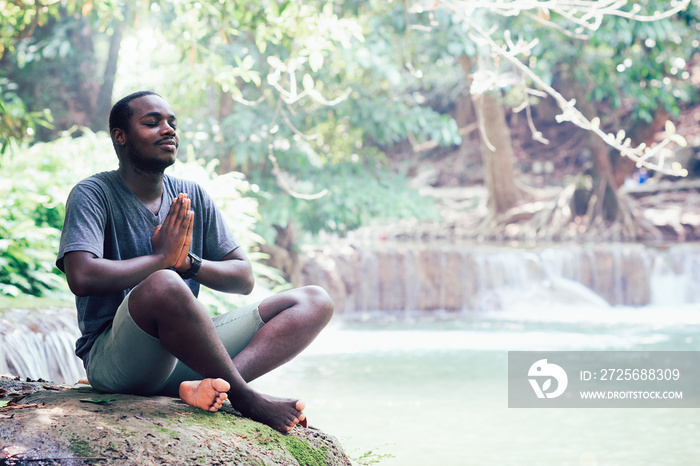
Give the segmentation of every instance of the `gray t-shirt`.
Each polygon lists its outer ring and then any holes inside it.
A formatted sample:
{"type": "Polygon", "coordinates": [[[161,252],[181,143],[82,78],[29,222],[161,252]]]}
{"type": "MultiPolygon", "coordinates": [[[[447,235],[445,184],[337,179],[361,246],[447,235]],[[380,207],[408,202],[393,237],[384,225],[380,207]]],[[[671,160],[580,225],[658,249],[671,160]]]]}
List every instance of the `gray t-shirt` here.
{"type": "MultiPolygon", "coordinates": [[[[152,248],[150,240],[155,227],[162,224],[166,217],[172,200],[180,193],[186,193],[191,201],[191,209],[195,212],[191,247],[190,251],[206,260],[219,260],[239,246],[209,195],[195,182],[164,176],[161,207],[157,215],[153,214],[124,183],[116,171],[99,173],[81,181],[72,190],[66,203],[66,212],[56,266],[65,273],[63,262],[64,255],[72,251],[87,251],[100,258],[115,260],[124,260],[151,254],[152,248]]],[[[82,335],[76,343],[76,354],[87,364],[89,352],[95,340],[112,321],[118,307],[130,290],[126,289],[112,294],[81,297],[76,297],[79,325],[82,335]]],[[[196,297],[199,291],[199,283],[189,279],[187,283],[196,297]]]]}

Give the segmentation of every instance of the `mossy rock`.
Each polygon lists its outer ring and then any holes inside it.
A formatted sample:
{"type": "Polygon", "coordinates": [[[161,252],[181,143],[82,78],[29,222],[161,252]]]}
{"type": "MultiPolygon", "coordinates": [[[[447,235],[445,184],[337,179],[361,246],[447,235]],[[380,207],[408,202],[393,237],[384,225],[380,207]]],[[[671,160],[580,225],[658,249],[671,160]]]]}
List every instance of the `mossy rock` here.
{"type": "Polygon", "coordinates": [[[0,377],[0,388],[7,391],[0,400],[6,402],[25,395],[15,406],[0,408],[0,465],[5,460],[26,460],[27,464],[164,465],[335,465],[351,465],[350,461],[335,438],[314,428],[295,427],[290,434],[282,434],[264,425],[240,416],[227,402],[218,413],[210,413],[193,408],[176,399],[165,397],[143,397],[126,395],[100,394],[87,385],[69,387],[37,382],[24,382],[8,377],[0,377]]]}

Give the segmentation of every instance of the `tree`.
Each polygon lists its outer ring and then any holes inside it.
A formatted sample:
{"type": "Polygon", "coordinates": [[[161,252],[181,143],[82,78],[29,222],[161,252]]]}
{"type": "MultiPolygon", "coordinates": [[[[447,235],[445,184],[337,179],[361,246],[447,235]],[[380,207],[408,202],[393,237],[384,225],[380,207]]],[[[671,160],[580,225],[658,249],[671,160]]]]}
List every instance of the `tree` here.
{"type": "MultiPolygon", "coordinates": [[[[506,123],[512,112],[497,112],[501,98],[510,105],[515,95],[528,116],[537,100],[548,94],[562,109],[561,121],[572,121],[642,165],[673,171],[675,166],[660,165],[660,145],[647,152],[624,141],[636,123],[620,120],[615,110],[610,121],[576,109],[589,99],[614,109],[617,98],[626,107],[630,98],[620,99],[616,87],[628,88],[626,81],[603,87],[611,56],[627,51],[665,63],[645,81],[652,83],[666,73],[671,47],[663,36],[677,34],[666,26],[652,27],[657,46],[639,50],[639,32],[610,23],[611,14],[641,20],[641,13],[617,3],[550,1],[466,2],[444,1],[434,4],[351,1],[338,4],[323,2],[183,1],[126,2],[122,8],[111,2],[54,2],[41,9],[38,3],[2,3],[8,21],[0,30],[1,51],[9,73],[2,83],[3,126],[15,139],[27,136],[32,115],[41,116],[47,104],[52,106],[56,128],[66,128],[67,122],[102,122],[112,82],[122,94],[143,87],[155,87],[173,101],[181,115],[192,116],[183,125],[183,145],[203,159],[221,159],[220,170],[242,170],[259,186],[270,240],[278,227],[285,228],[290,221],[302,222],[305,230],[345,232],[367,221],[368,216],[416,215],[415,203],[390,194],[397,187],[386,168],[386,154],[409,142],[419,156],[428,147],[467,145],[471,128],[479,128],[494,218],[525,198],[513,179],[506,123]],[[483,124],[469,124],[469,117],[451,118],[447,108],[457,100],[468,103],[467,81],[476,98],[474,108],[483,124]],[[131,50],[153,48],[147,62],[136,62],[127,54],[129,73],[116,66],[119,46],[125,39],[131,50]],[[32,67],[46,71],[60,63],[71,63],[70,78],[36,80],[32,67]],[[585,63],[597,71],[590,87],[569,63],[585,63]],[[564,82],[579,95],[577,108],[571,96],[554,89],[564,82]],[[489,153],[495,142],[505,149],[497,155],[489,153]],[[71,92],[60,91],[64,80],[71,82],[71,92]],[[487,134],[499,128],[499,136],[487,134]],[[504,71],[508,80],[497,79],[504,71]]],[[[671,114],[678,97],[644,92],[633,115],[641,122],[663,102],[671,114]]],[[[696,10],[679,18],[692,28],[696,10]]],[[[615,186],[604,180],[593,192],[616,192],[599,186],[615,186]]],[[[660,16],[681,11],[687,0],[660,16]]],[[[606,168],[603,145],[598,167],[606,168]]],[[[647,0],[640,2],[652,9],[657,3],[647,0]]],[[[534,126],[533,138],[544,139],[534,126]]]]}
{"type": "MultiPolygon", "coordinates": [[[[435,9],[445,8],[460,18],[474,41],[488,47],[488,54],[508,65],[522,78],[515,80],[526,84],[522,107],[529,110],[533,96],[545,94],[553,98],[562,111],[556,121],[573,123],[600,138],[592,141],[594,156],[593,181],[584,223],[588,233],[599,235],[613,223],[618,225],[612,234],[618,238],[634,239],[643,234],[631,212],[616,192],[614,167],[624,165],[613,163],[608,152],[613,149],[642,167],[681,176],[688,173],[676,164],[668,163],[663,149],[671,142],[683,144],[683,139],[674,133],[672,124],[666,125],[668,138],[650,150],[645,143],[633,147],[619,120],[603,121],[592,112],[579,111],[576,104],[586,106],[586,99],[601,102],[612,100],[612,107],[620,107],[620,90],[651,84],[657,88],[629,94],[643,95],[632,112],[634,117],[628,127],[639,128],[639,120],[654,120],[651,116],[660,105],[672,112],[678,109],[677,102],[685,97],[682,88],[660,92],[655,83],[672,80],[679,67],[665,64],[680,56],[689,56],[688,46],[683,51],[683,31],[692,31],[697,21],[696,12],[682,13],[690,5],[688,0],[667,5],[663,2],[639,2],[629,8],[622,2],[569,2],[565,1],[531,2],[520,1],[468,3],[445,0],[437,3],[435,9]],[[647,76],[618,81],[611,79],[611,55],[596,56],[602,50],[612,51],[623,56],[637,54],[637,68],[644,68],[645,58],[660,66],[646,67],[647,76]],[[578,99],[566,98],[552,86],[551,80],[557,76],[562,81],[572,81],[591,67],[571,67],[568,76],[564,64],[586,60],[605,72],[586,75],[587,86],[579,88],[578,99]],[[485,15],[478,13],[483,10],[502,16],[505,20],[487,21],[493,28],[483,27],[485,15]],[[545,24],[547,29],[523,25],[525,20],[545,24]],[[552,30],[556,31],[557,46],[552,46],[552,30]],[[657,12],[646,15],[642,13],[643,6],[657,12]],[[513,40],[511,30],[519,30],[520,38],[513,40]],[[615,131],[607,132],[601,128],[616,127],[615,131]],[[537,47],[546,40],[550,46],[537,47]],[[670,19],[677,15],[672,27],[670,19]],[[572,61],[572,51],[577,59],[572,61]],[[526,39],[527,32],[533,36],[526,39]]],[[[501,91],[491,70],[478,69],[473,72],[472,92],[485,102],[488,90],[501,91]]],[[[573,218],[553,224],[551,211],[542,223],[547,229],[539,233],[548,237],[559,237],[573,218]]],[[[500,185],[493,182],[489,192],[492,198],[497,197],[499,189],[510,196],[512,182],[500,185]]],[[[482,144],[491,138],[481,124],[482,144]]],[[[533,138],[543,140],[542,134],[533,127],[533,138]]],[[[630,57],[616,68],[629,68],[630,57]]],[[[498,203],[491,200],[493,214],[498,212],[498,203]]],[[[490,173],[496,165],[487,163],[484,168],[490,173]]],[[[485,175],[487,181],[496,179],[495,173],[485,175]]],[[[570,200],[554,204],[558,206],[568,204],[570,200]]],[[[486,61],[486,55],[480,55],[481,62],[486,61]]]]}
{"type": "Polygon", "coordinates": [[[30,135],[45,141],[55,138],[58,133],[77,125],[97,130],[106,128],[107,116],[110,106],[118,50],[123,28],[121,13],[112,2],[55,2],[44,6],[38,1],[33,4],[2,2],[2,14],[6,21],[0,33],[0,61],[3,71],[0,86],[1,101],[14,102],[14,107],[21,110],[12,115],[6,113],[7,127],[24,127],[25,131],[12,131],[5,134],[5,147],[10,137],[20,140],[30,135]],[[109,52],[103,59],[96,50],[102,42],[108,44],[109,52]],[[45,114],[44,121],[29,116],[45,114]],[[51,108],[50,114],[44,110],[51,108]],[[23,114],[21,108],[27,108],[23,114]],[[52,124],[46,124],[49,118],[52,124]]]}
{"type": "MultiPolygon", "coordinates": [[[[15,29],[3,29],[3,61],[8,64],[1,102],[17,102],[21,113],[8,121],[16,123],[35,112],[50,108],[56,125],[49,131],[33,130],[35,138],[20,130],[7,139],[21,139],[28,143],[51,138],[70,125],[106,124],[106,119],[97,114],[107,110],[113,85],[121,95],[142,88],[153,88],[169,98],[182,118],[182,155],[222,161],[220,170],[245,170],[265,213],[261,226],[270,242],[275,232],[297,222],[313,234],[325,229],[343,234],[374,217],[410,216],[421,212],[414,206],[423,203],[415,193],[404,196],[405,183],[384,170],[381,150],[360,144],[375,127],[368,118],[355,128],[349,111],[358,106],[347,98],[356,80],[346,71],[351,45],[363,42],[362,31],[354,14],[327,2],[184,1],[127,2],[120,6],[112,2],[54,2],[43,8],[37,3],[0,4],[15,29]],[[121,58],[128,68],[116,66],[120,45],[130,52],[154,47],[147,61],[135,63],[127,52],[121,58]]],[[[411,123],[419,139],[423,128],[415,123],[423,115],[404,105],[405,117],[398,121],[403,135],[411,123]]],[[[432,111],[424,112],[440,124],[450,120],[432,111]]],[[[389,141],[397,137],[391,132],[381,137],[389,141]]],[[[370,115],[383,101],[364,111],[370,115]]]]}

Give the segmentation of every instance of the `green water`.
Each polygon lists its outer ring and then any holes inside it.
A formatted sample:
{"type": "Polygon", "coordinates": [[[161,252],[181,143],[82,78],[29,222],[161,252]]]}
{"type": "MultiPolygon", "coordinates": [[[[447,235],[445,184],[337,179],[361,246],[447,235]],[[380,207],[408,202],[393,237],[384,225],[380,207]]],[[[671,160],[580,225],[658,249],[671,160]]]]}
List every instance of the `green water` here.
{"type": "Polygon", "coordinates": [[[440,319],[396,319],[391,322],[372,320],[361,322],[337,319],[300,358],[255,382],[256,388],[273,394],[303,397],[307,402],[307,414],[311,424],[338,437],[351,457],[357,459],[369,450],[382,465],[693,465],[700,463],[700,409],[508,409],[507,404],[507,351],[514,350],[700,350],[700,305],[674,309],[664,308],[497,312],[463,315],[440,319]]]}

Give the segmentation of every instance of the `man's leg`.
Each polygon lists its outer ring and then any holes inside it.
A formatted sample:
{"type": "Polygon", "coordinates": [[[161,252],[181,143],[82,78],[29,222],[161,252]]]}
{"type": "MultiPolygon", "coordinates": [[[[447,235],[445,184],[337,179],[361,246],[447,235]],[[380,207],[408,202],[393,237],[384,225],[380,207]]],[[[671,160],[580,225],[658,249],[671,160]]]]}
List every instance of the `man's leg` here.
{"type": "Polygon", "coordinates": [[[233,363],[244,380],[249,382],[291,360],[310,344],[331,319],[334,308],[331,298],[322,288],[315,286],[306,286],[277,294],[262,301],[258,308],[260,316],[265,323],[243,350],[233,358],[233,363]]]}
{"type": "Polygon", "coordinates": [[[298,400],[276,398],[261,394],[250,388],[237,370],[217,334],[214,324],[204,308],[194,296],[184,282],[175,272],[163,270],[153,274],[132,290],[129,300],[129,311],[135,323],[147,333],[159,339],[162,345],[176,357],[203,377],[203,381],[184,386],[185,401],[199,407],[202,399],[212,398],[215,405],[218,398],[217,392],[226,386],[215,380],[221,378],[230,386],[229,397],[233,406],[246,416],[269,425],[277,430],[284,432],[288,431],[303,418],[304,403],[298,400]]]}

